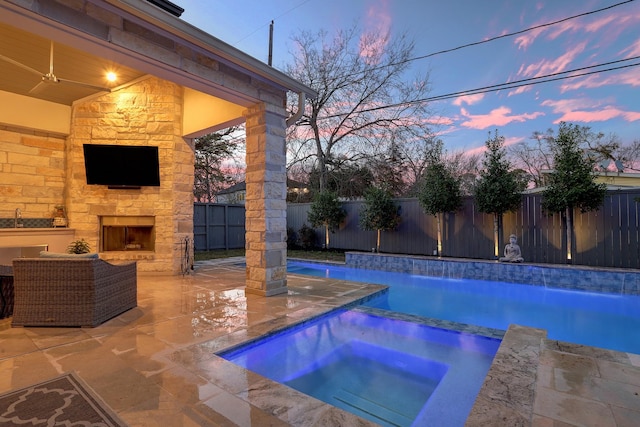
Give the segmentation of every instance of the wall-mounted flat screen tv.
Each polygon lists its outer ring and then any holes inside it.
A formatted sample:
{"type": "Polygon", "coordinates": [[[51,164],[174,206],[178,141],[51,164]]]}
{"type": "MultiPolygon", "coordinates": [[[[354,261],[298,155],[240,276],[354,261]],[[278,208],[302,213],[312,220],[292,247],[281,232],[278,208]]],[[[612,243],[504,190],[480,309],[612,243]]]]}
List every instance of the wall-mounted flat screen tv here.
{"type": "Polygon", "coordinates": [[[150,146],[136,146],[89,144],[83,144],[87,185],[106,185],[112,188],[138,188],[144,186],[160,186],[158,147],[150,146]]]}

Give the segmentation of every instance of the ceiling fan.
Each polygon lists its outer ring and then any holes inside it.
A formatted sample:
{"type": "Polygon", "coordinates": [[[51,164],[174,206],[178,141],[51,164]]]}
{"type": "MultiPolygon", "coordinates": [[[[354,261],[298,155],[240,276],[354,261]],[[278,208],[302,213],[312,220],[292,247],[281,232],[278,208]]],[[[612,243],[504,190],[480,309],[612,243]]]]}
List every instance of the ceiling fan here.
{"type": "Polygon", "coordinates": [[[41,77],[41,81],[32,88],[28,93],[35,94],[42,92],[48,86],[61,83],[89,88],[100,91],[110,92],[111,89],[82,82],[60,78],[54,74],[54,44],[51,40],[49,68],[49,72],[43,74],[43,73],[15,60],[0,54],[0,60],[10,63],[27,71],[33,74],[35,74],[41,77]]]}

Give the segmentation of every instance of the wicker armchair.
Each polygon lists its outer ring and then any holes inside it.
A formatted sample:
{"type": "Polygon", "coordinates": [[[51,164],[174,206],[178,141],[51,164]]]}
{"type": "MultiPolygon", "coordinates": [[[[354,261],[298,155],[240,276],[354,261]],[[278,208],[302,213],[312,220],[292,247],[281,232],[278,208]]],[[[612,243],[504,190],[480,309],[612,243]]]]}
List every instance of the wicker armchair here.
{"type": "Polygon", "coordinates": [[[128,310],[137,306],[137,267],[135,262],[124,264],[112,264],[100,259],[17,258],[13,260],[14,288],[14,308],[12,326],[87,326],[94,327],[128,310]]]}

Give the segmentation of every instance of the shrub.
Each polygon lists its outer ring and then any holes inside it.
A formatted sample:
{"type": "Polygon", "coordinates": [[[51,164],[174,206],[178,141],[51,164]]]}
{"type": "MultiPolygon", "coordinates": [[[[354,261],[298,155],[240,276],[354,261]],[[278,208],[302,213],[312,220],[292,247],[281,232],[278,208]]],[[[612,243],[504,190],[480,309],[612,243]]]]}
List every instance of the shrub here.
{"type": "Polygon", "coordinates": [[[298,242],[299,246],[303,249],[310,249],[316,246],[316,234],[314,229],[310,227],[305,223],[298,232],[298,242]]]}
{"type": "Polygon", "coordinates": [[[72,254],[80,254],[89,253],[91,249],[89,243],[84,240],[85,239],[82,239],[71,242],[67,248],[67,253],[72,254]]]}
{"type": "Polygon", "coordinates": [[[299,247],[298,242],[298,236],[296,232],[293,228],[289,227],[288,229],[287,227],[287,248],[290,249],[296,249],[299,247]]]}

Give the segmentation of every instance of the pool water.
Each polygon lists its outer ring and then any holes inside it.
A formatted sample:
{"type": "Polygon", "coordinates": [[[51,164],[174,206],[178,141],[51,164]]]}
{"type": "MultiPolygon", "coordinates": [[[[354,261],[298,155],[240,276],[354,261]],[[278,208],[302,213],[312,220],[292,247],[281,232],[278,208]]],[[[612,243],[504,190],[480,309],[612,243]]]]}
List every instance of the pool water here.
{"type": "Polygon", "coordinates": [[[422,324],[386,318],[354,310],[350,310],[327,316],[261,340],[256,343],[219,355],[245,368],[384,426],[436,425],[463,426],[499,346],[501,340],[436,328],[422,324]]]}
{"type": "Polygon", "coordinates": [[[584,292],[508,283],[461,279],[445,279],[398,273],[358,269],[312,263],[288,262],[288,272],[292,273],[388,285],[390,292],[364,304],[370,307],[427,317],[505,330],[512,324],[547,329],[548,338],[591,346],[640,354],[640,296],[584,292]]]}

